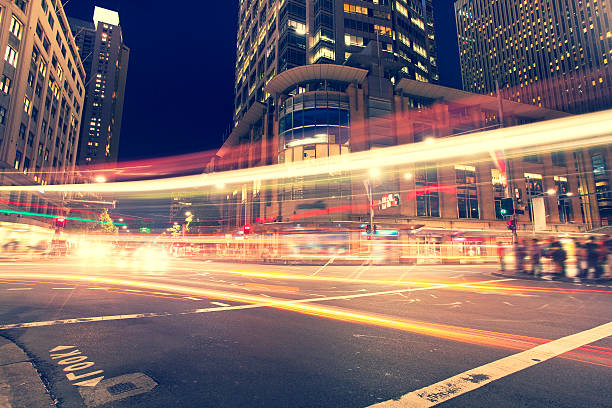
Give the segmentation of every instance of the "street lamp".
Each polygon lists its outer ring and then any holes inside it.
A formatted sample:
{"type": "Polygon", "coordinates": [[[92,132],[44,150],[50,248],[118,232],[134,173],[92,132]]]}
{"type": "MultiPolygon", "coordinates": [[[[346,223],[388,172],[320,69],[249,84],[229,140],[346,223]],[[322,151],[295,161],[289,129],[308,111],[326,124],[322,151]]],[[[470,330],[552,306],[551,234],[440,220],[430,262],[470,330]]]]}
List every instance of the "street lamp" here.
{"type": "Polygon", "coordinates": [[[381,170],[377,168],[373,168],[369,170],[369,178],[367,178],[363,181],[365,187],[369,205],[370,219],[370,223],[369,240],[373,240],[374,226],[374,210],[373,191],[372,180],[379,176],[381,174],[381,170]]]}

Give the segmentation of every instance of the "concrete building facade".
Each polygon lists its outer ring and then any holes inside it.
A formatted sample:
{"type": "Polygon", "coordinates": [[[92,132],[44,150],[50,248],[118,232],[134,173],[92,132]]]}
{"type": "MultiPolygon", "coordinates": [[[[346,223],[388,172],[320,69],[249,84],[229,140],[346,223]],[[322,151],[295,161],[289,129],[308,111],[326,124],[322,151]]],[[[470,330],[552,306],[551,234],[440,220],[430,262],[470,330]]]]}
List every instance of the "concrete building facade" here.
{"type": "MultiPolygon", "coordinates": [[[[394,83],[377,75],[376,70],[329,64],[296,67],[273,78],[265,87],[273,100],[267,104],[254,103],[209,166],[209,171],[220,171],[302,161],[370,150],[374,148],[415,143],[460,135],[499,127],[499,101],[495,97],[480,95],[404,78],[394,83]]],[[[260,183],[238,187],[218,198],[224,232],[240,231],[246,224],[262,234],[299,227],[319,230],[341,226],[344,231],[359,231],[370,222],[368,201],[380,202],[385,198],[399,196],[398,204],[375,209],[375,225],[386,231],[392,231],[400,242],[452,243],[454,231],[462,231],[467,240],[494,243],[499,239],[510,239],[506,218],[501,213],[501,201],[506,195],[503,175],[491,159],[474,163],[431,163],[426,166],[405,166],[379,175],[375,183],[364,186],[364,175],[340,174],[325,178],[298,178],[270,184],[260,183]]],[[[595,192],[591,166],[581,153],[554,152],[512,160],[509,175],[518,207],[526,211],[518,217],[518,229],[523,232],[531,230],[531,205],[535,198],[544,196],[549,233],[581,232],[601,225],[595,196],[586,192],[595,192]],[[549,190],[556,191],[554,195],[546,195],[549,190]]],[[[513,126],[569,116],[561,112],[503,100],[504,125],[513,126]]],[[[349,242],[361,242],[365,237],[360,231],[349,242]]],[[[409,259],[413,254],[398,254],[409,259]]]]}
{"type": "MultiPolygon", "coordinates": [[[[0,4],[0,48],[3,52],[2,69],[0,77],[0,164],[3,170],[0,179],[2,185],[52,184],[72,182],[73,172],[77,157],[78,140],[85,94],[84,86],[86,74],[61,3],[47,0],[35,1],[18,0],[14,1],[2,0],[0,4]]],[[[3,199],[2,208],[23,211],[42,208],[43,213],[53,212],[43,206],[49,202],[39,194],[12,193],[3,199]]]]}
{"type": "Polygon", "coordinates": [[[130,51],[124,42],[118,12],[95,7],[93,21],[89,22],[70,18],[71,27],[87,75],[85,104],[79,148],[78,165],[88,165],[112,164],[117,162],[123,113],[123,109],[130,51]]]}

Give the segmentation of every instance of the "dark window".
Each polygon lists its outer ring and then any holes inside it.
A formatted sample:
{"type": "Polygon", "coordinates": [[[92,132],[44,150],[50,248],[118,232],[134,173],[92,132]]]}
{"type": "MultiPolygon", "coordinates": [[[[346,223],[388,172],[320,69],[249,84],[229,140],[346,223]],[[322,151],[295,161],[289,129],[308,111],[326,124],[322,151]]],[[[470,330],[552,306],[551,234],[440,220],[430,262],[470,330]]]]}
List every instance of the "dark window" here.
{"type": "Polygon", "coordinates": [[[430,186],[438,184],[438,179],[437,170],[434,166],[430,168],[417,170],[415,176],[417,199],[417,216],[428,217],[440,217],[440,212],[439,193],[429,188],[430,186]]]}
{"type": "Polygon", "coordinates": [[[19,137],[21,140],[25,140],[26,130],[26,126],[23,124],[20,125],[19,133],[19,137]]]}
{"type": "Polygon", "coordinates": [[[7,112],[5,108],[0,106],[0,125],[5,125],[6,123],[6,112],[7,112]]]}
{"type": "Polygon", "coordinates": [[[477,193],[475,168],[470,166],[455,166],[457,190],[458,210],[458,218],[463,219],[479,219],[479,207],[477,193]]]}
{"type": "Polygon", "coordinates": [[[565,152],[553,152],[552,155],[552,162],[554,166],[565,167],[568,165],[566,163],[565,152]]]}

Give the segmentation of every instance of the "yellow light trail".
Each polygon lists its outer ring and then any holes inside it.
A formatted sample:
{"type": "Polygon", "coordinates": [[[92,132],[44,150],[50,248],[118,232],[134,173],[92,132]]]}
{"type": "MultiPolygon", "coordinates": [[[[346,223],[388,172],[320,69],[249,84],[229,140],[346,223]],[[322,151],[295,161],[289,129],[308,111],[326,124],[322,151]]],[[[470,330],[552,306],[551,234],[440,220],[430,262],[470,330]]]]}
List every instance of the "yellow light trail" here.
{"type": "MultiPolygon", "coordinates": [[[[550,340],[526,336],[457,326],[401,319],[380,314],[361,312],[338,307],[309,304],[322,300],[318,298],[291,300],[216,290],[197,288],[158,282],[144,282],[131,280],[102,277],[53,274],[27,274],[32,279],[69,281],[74,283],[75,280],[100,284],[131,287],[152,290],[178,293],[186,295],[240,302],[262,307],[266,307],[355,324],[363,324],[408,332],[454,341],[490,347],[495,347],[524,350],[550,340]]],[[[2,274],[3,279],[23,279],[23,273],[15,274],[9,272],[2,274]]],[[[598,355],[599,364],[612,367],[612,360],[598,355]]],[[[583,362],[592,363],[592,361],[574,356],[572,359],[583,362]]],[[[455,285],[470,286],[464,283],[455,285]]]]}
{"type": "Polygon", "coordinates": [[[457,281],[414,281],[378,279],[362,279],[339,277],[320,275],[313,276],[309,275],[290,274],[279,272],[249,271],[234,270],[226,273],[247,277],[296,281],[330,282],[343,283],[380,285],[389,286],[413,286],[450,285],[444,289],[455,290],[467,290],[480,289],[488,291],[494,290],[499,291],[522,291],[548,293],[593,293],[612,294],[611,290],[588,289],[556,288],[516,286],[484,285],[480,285],[478,281],[471,282],[463,282],[464,286],[456,286],[457,281]]]}

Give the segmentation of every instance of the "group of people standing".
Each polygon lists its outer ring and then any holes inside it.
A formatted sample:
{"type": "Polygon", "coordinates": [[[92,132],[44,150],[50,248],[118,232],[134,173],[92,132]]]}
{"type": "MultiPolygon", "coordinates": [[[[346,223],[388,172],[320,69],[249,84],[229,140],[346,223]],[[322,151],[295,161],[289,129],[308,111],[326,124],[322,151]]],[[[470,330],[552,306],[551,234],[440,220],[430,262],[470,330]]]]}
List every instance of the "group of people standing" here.
{"type": "MultiPolygon", "coordinates": [[[[543,258],[548,258],[553,266],[556,275],[566,276],[566,262],[568,258],[567,250],[559,240],[555,239],[549,244],[535,238],[530,240],[523,240],[516,242],[514,246],[515,272],[529,274],[550,280],[553,276],[544,273],[543,258]]],[[[574,247],[576,266],[578,273],[574,278],[575,282],[586,278],[599,279],[606,273],[612,274],[612,238],[605,236],[601,238],[592,236],[586,240],[576,239],[569,243],[574,247]]],[[[506,270],[505,260],[505,248],[498,243],[498,255],[500,259],[501,272],[506,270]]]]}

